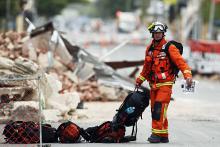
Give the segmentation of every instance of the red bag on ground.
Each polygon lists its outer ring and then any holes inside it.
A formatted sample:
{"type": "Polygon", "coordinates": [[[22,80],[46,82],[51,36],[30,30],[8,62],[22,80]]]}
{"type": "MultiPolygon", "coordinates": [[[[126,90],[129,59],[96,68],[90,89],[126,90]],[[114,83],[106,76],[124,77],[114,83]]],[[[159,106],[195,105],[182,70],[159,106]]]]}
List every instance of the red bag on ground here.
{"type": "Polygon", "coordinates": [[[80,134],[86,139],[86,140],[90,142],[101,143],[119,143],[122,138],[124,138],[125,134],[125,127],[120,125],[121,126],[113,126],[115,125],[111,123],[113,122],[107,121],[102,124],[98,126],[92,127],[90,127],[83,131],[85,132],[80,134]]]}
{"type": "Polygon", "coordinates": [[[63,123],[59,126],[57,130],[57,134],[59,138],[59,141],[62,143],[75,143],[80,142],[80,128],[74,123],[69,121],[64,123],[63,123]]]}

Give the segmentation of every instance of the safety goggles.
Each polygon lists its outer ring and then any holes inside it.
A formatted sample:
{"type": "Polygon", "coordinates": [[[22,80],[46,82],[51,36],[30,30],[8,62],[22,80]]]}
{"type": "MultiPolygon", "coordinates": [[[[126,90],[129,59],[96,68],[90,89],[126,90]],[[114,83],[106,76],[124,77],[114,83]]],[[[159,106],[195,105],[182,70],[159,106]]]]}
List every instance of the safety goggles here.
{"type": "Polygon", "coordinates": [[[163,26],[161,25],[157,25],[153,27],[155,28],[152,29],[152,32],[164,32],[165,30],[163,26]]]}

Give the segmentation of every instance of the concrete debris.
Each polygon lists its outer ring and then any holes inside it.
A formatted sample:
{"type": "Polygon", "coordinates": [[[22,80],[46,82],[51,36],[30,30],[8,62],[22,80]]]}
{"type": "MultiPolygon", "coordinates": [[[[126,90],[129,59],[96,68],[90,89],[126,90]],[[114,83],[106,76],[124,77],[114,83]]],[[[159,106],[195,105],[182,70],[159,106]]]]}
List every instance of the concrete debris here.
{"type": "Polygon", "coordinates": [[[9,70],[11,73],[11,74],[16,75],[14,74],[23,75],[31,75],[36,74],[39,69],[37,64],[33,62],[30,60],[20,57],[19,57],[16,59],[14,61],[5,57],[1,57],[0,55],[0,68],[1,74],[4,74],[5,71],[5,74],[9,74],[9,70]]]}
{"type": "Polygon", "coordinates": [[[14,86],[10,87],[0,87],[0,91],[1,97],[0,102],[5,103],[3,102],[16,101],[23,101],[36,100],[36,89],[35,91],[32,87],[18,86],[14,86]]]}
{"type": "Polygon", "coordinates": [[[78,93],[74,92],[76,93],[70,93],[60,94],[55,97],[48,98],[46,104],[46,108],[52,109],[51,108],[59,110],[62,113],[68,113],[70,110],[75,109],[76,109],[78,102],[79,104],[80,99],[78,93]]]}
{"type": "Polygon", "coordinates": [[[100,85],[96,82],[98,81],[90,80],[83,83],[84,84],[76,85],[76,88],[80,95],[80,98],[85,101],[115,101],[122,100],[128,93],[128,91],[111,87],[109,87],[102,85],[100,85]]]}
{"type": "MultiPolygon", "coordinates": [[[[50,67],[50,69],[47,73],[55,75],[59,78],[57,79],[62,82],[62,87],[58,93],[76,92],[75,91],[79,92],[81,100],[86,101],[95,101],[100,100],[104,101],[113,100],[117,100],[117,95],[113,94],[114,88],[112,88],[112,96],[109,94],[104,94],[100,92],[99,86],[96,81],[89,81],[79,85],[75,83],[71,76],[69,68],[65,63],[61,62],[60,58],[62,57],[62,52],[58,54],[58,53],[54,54],[53,64],[48,61],[48,43],[45,43],[49,35],[47,34],[40,38],[41,49],[39,48],[33,48],[36,46],[40,47],[36,43],[40,44],[38,39],[34,39],[32,45],[26,33],[18,33],[10,31],[8,32],[0,34],[0,56],[10,58],[8,59],[0,59],[0,66],[4,66],[1,68],[11,69],[15,72],[22,74],[30,74],[35,73],[39,64],[40,68],[48,69],[46,68],[50,67]],[[30,59],[31,63],[26,61],[25,57],[30,59]],[[42,38],[46,38],[45,39],[42,44],[42,38]],[[24,65],[29,68],[24,68],[23,64],[24,65]],[[38,65],[37,65],[33,62],[36,62],[38,65]],[[24,56],[25,58],[20,58],[24,56]]],[[[110,87],[106,89],[111,89],[110,87]]]]}
{"type": "Polygon", "coordinates": [[[103,86],[99,86],[99,89],[101,96],[105,97],[110,100],[117,100],[118,98],[116,94],[116,93],[115,89],[114,89],[110,87],[103,86]]]}
{"type": "MultiPolygon", "coordinates": [[[[4,33],[0,33],[0,77],[7,79],[8,78],[26,78],[26,76],[32,76],[39,73],[40,69],[45,69],[48,74],[43,74],[39,82],[40,88],[44,97],[43,102],[43,118],[47,121],[59,121],[65,119],[73,118],[77,119],[86,118],[86,115],[79,115],[75,114],[77,105],[81,101],[114,101],[119,100],[122,94],[128,92],[126,91],[118,90],[114,88],[106,87],[99,85],[96,80],[92,79],[87,81],[82,84],[74,83],[71,70],[74,66],[74,64],[65,63],[62,58],[67,59],[62,50],[53,54],[49,54],[48,43],[46,38],[42,44],[42,48],[35,48],[37,41],[33,41],[32,45],[31,40],[25,33],[18,33],[11,31],[4,33]],[[48,56],[53,55],[53,62],[49,60],[48,56]]],[[[7,81],[2,80],[0,84],[0,122],[4,119],[22,120],[39,121],[39,93],[36,81],[28,80],[21,80],[7,81]],[[10,101],[14,102],[11,105],[10,101]]]]}
{"type": "Polygon", "coordinates": [[[56,109],[60,111],[60,113],[64,114],[68,114],[69,112],[70,111],[76,109],[77,106],[80,101],[80,98],[78,93],[76,92],[63,93],[59,93],[59,92],[62,88],[62,83],[58,80],[57,80],[56,76],[55,76],[51,74],[46,74],[46,80],[47,82],[45,86],[47,90],[45,91],[47,91],[45,99],[45,108],[50,109],[56,109]]]}
{"type": "Polygon", "coordinates": [[[23,74],[36,74],[39,69],[39,66],[35,63],[30,60],[20,57],[15,60],[15,65],[19,67],[18,68],[22,69],[25,73],[23,74]]]}
{"type": "Polygon", "coordinates": [[[50,74],[55,75],[55,77],[57,77],[59,81],[62,81],[62,89],[58,92],[60,93],[73,92],[77,91],[79,94],[81,100],[84,101],[110,101],[121,100],[122,95],[127,95],[128,92],[125,90],[118,89],[116,88],[103,86],[97,83],[97,81],[92,79],[89,80],[79,84],[73,82],[72,78],[68,71],[63,73],[57,69],[53,69],[53,71],[51,70],[50,74]],[[104,87],[105,87],[111,91],[112,91],[112,94],[105,94],[105,90],[104,87]],[[99,88],[101,86],[104,88],[99,88]],[[113,94],[114,93],[116,94],[113,94]]]}
{"type": "Polygon", "coordinates": [[[5,57],[0,57],[0,74],[1,78],[0,89],[1,100],[0,101],[2,103],[7,103],[10,101],[21,101],[37,100],[38,94],[37,96],[38,91],[37,86],[34,80],[27,80],[26,78],[29,76],[33,76],[38,73],[39,68],[38,67],[35,63],[27,59],[22,58],[20,57],[14,60],[14,61],[5,57]],[[24,79],[22,80],[17,80],[19,79],[24,79]]]}
{"type": "Polygon", "coordinates": [[[39,110],[39,102],[33,101],[29,101],[23,102],[25,101],[20,101],[18,102],[14,102],[14,107],[11,112],[11,120],[18,121],[30,121],[39,122],[40,115],[39,110]]]}
{"type": "Polygon", "coordinates": [[[9,110],[13,109],[13,104],[11,103],[7,103],[3,105],[1,103],[0,108],[1,106],[0,113],[1,118],[3,115],[3,117],[7,117],[7,116],[11,115],[11,111],[9,110]]]}
{"type": "Polygon", "coordinates": [[[0,33],[0,48],[1,50],[0,55],[4,57],[9,57],[11,59],[15,59],[19,57],[20,56],[22,56],[22,47],[23,41],[22,41],[23,39],[26,35],[26,33],[19,33],[11,31],[4,33],[0,33]]]}

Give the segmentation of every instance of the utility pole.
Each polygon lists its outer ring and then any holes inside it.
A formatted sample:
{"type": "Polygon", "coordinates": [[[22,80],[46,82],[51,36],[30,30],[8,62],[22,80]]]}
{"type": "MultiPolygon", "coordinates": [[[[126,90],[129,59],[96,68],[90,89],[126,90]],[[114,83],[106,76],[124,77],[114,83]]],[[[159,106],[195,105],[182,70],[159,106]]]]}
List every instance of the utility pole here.
{"type": "Polygon", "coordinates": [[[215,10],[215,4],[214,0],[211,0],[211,5],[209,19],[209,24],[208,35],[208,39],[211,40],[213,39],[213,26],[214,22],[215,10]]]}
{"type": "Polygon", "coordinates": [[[6,29],[8,30],[10,27],[9,22],[10,24],[10,13],[11,9],[10,8],[11,4],[11,0],[6,0],[6,29]]]}
{"type": "Polygon", "coordinates": [[[126,11],[131,11],[132,0],[127,0],[126,5],[126,11]]]}
{"type": "Polygon", "coordinates": [[[144,20],[145,15],[146,17],[146,10],[148,3],[149,5],[149,0],[142,0],[141,11],[141,20],[143,23],[144,20]]]}

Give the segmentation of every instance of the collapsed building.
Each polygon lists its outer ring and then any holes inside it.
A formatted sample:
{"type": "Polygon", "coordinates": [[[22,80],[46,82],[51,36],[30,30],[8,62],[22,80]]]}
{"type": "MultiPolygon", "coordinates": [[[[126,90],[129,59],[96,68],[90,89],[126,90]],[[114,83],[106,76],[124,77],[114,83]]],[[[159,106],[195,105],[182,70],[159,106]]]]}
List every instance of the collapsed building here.
{"type": "MultiPolygon", "coordinates": [[[[39,121],[39,104],[43,109],[42,114],[45,121],[59,121],[63,119],[68,119],[69,115],[73,114],[68,112],[75,112],[79,102],[88,101],[109,101],[109,100],[113,101],[123,99],[128,92],[119,88],[111,87],[100,85],[94,77],[90,77],[81,83],[77,82],[72,73],[75,66],[74,64],[70,65],[68,61],[75,62],[68,50],[55,51],[51,52],[51,46],[48,46],[52,35],[50,31],[36,38],[32,38],[25,33],[18,33],[10,31],[5,33],[0,33],[0,77],[1,75],[0,92],[1,96],[0,103],[0,122],[6,122],[11,119],[14,120],[39,121]],[[51,56],[53,60],[50,61],[51,56]]],[[[60,44],[55,44],[58,49],[60,44]]]]}

